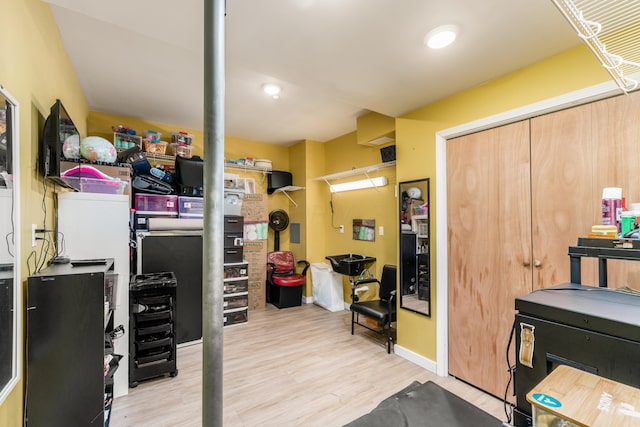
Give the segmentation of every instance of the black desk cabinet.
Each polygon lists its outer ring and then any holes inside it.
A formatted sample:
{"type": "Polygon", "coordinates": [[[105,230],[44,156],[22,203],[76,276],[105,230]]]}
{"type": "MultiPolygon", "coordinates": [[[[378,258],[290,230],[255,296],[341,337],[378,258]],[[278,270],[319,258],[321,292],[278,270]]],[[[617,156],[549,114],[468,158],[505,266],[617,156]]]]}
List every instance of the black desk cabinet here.
{"type": "Polygon", "coordinates": [[[27,426],[96,426],[105,424],[105,397],[108,378],[104,373],[105,354],[110,350],[106,348],[106,340],[113,325],[110,309],[105,319],[105,284],[107,277],[113,269],[113,260],[106,260],[105,264],[89,266],[53,265],[28,278],[26,319],[27,323],[26,343],[25,416],[27,426]]]}
{"type": "Polygon", "coordinates": [[[203,241],[201,232],[152,232],[137,233],[137,274],[147,274],[163,272],[173,272],[177,281],[176,298],[178,305],[176,309],[175,330],[176,344],[181,344],[202,339],[202,263],[203,241]]]}
{"type": "Polygon", "coordinates": [[[531,406],[526,400],[526,394],[558,365],[567,365],[634,387],[640,387],[640,299],[639,295],[570,283],[540,290],[516,299],[516,357],[515,388],[517,405],[515,409],[515,427],[531,427],[531,406]],[[531,355],[525,350],[521,356],[521,347],[531,343],[529,347],[531,355]]]}

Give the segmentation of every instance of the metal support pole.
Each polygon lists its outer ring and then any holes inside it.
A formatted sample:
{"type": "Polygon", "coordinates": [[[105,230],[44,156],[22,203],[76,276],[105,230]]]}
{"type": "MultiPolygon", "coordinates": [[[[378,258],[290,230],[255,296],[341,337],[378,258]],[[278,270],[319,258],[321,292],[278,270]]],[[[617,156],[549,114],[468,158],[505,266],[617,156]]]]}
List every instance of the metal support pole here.
{"type": "Polygon", "coordinates": [[[223,421],[223,245],[220,239],[223,235],[224,171],[224,57],[225,47],[224,34],[225,0],[204,0],[204,194],[205,198],[203,250],[203,326],[202,399],[202,427],[223,427],[223,421]]]}

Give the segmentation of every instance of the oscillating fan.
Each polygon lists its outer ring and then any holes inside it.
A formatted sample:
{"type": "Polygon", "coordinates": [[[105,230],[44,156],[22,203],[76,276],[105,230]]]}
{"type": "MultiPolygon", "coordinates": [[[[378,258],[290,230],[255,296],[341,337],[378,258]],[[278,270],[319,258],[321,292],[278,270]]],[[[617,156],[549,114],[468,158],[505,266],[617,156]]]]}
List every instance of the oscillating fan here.
{"type": "Polygon", "coordinates": [[[289,224],[289,219],[288,215],[285,210],[280,209],[276,209],[269,213],[269,225],[274,231],[274,251],[278,251],[280,244],[280,232],[285,230],[289,224]]]}

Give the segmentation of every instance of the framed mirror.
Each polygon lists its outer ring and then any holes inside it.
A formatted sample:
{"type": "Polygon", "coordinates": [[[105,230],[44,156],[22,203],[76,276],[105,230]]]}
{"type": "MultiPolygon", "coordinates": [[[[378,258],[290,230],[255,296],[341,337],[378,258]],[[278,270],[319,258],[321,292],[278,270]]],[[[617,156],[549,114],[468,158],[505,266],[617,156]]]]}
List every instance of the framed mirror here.
{"type": "Polygon", "coordinates": [[[431,316],[430,243],[430,232],[429,209],[430,190],[429,178],[417,180],[400,182],[398,190],[400,227],[400,308],[410,310],[427,316],[431,316]]]}
{"type": "Polygon", "coordinates": [[[2,85],[0,85],[0,271],[0,404],[4,400],[18,382],[21,369],[20,364],[20,351],[19,347],[21,326],[20,315],[21,294],[20,287],[20,264],[19,260],[20,246],[19,232],[20,228],[19,199],[19,164],[18,133],[19,123],[18,104],[2,85]]]}

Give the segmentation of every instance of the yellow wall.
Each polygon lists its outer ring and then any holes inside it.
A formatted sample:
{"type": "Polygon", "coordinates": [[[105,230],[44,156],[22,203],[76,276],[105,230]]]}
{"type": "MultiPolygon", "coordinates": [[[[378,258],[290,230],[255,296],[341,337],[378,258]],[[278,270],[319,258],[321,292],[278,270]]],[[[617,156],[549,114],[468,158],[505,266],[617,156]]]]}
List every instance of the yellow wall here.
{"type": "MultiPolygon", "coordinates": [[[[306,191],[292,194],[302,209],[298,212],[282,194],[269,196],[269,209],[282,208],[290,212],[293,218],[301,221],[305,247],[298,249],[312,262],[323,262],[325,255],[355,252],[377,257],[373,272],[378,278],[385,263],[397,264],[398,234],[398,209],[395,191],[398,181],[435,176],[434,135],[437,131],[605,81],[609,78],[586,49],[578,48],[417,110],[397,121],[397,175],[392,167],[378,172],[388,177],[389,185],[379,190],[362,190],[331,195],[325,182],[310,181],[316,176],[340,172],[381,162],[379,148],[358,145],[355,131],[322,144],[306,141],[289,149],[230,137],[225,140],[226,158],[254,157],[271,159],[275,170],[294,170],[294,184],[307,187],[306,191]],[[353,241],[351,237],[351,221],[355,218],[376,219],[376,229],[382,225],[386,233],[372,242],[353,241]],[[345,233],[341,234],[336,227],[345,225],[345,233]],[[328,204],[333,199],[333,218],[328,204]]],[[[39,134],[50,106],[57,97],[61,99],[83,136],[102,134],[111,140],[111,126],[121,124],[144,130],[154,128],[168,135],[171,130],[186,130],[196,135],[196,154],[201,154],[202,132],[191,129],[182,129],[178,126],[157,124],[135,119],[90,112],[63,45],[48,5],[38,0],[0,0],[0,9],[4,18],[0,36],[6,41],[0,54],[0,81],[20,103],[22,224],[20,232],[22,248],[23,282],[28,273],[26,260],[32,250],[30,243],[30,223],[42,224],[44,214],[40,206],[44,190],[35,170],[39,134]]],[[[399,316],[398,344],[435,361],[435,319],[402,312],[399,316]]],[[[0,425],[17,426],[22,424],[23,384],[19,385],[0,408],[0,425]]],[[[435,182],[432,178],[431,212],[435,213],[435,182]]],[[[48,200],[47,226],[51,226],[51,201],[48,200]]],[[[250,174],[259,185],[267,185],[255,174],[250,174]]],[[[437,218],[432,217],[432,235],[437,227],[437,218]]],[[[345,280],[345,301],[349,301],[349,291],[345,280]]],[[[283,243],[290,241],[285,232],[281,238],[283,243]]],[[[431,252],[438,246],[434,240],[431,252]]],[[[436,271],[431,278],[435,285],[436,271]]],[[[437,288],[431,294],[434,301],[437,288]]]]}
{"type": "MultiPolygon", "coordinates": [[[[59,97],[82,135],[86,134],[85,120],[88,113],[87,104],[65,49],[48,5],[40,0],[0,0],[3,22],[0,26],[0,39],[4,40],[0,54],[0,82],[20,103],[19,144],[21,164],[21,227],[20,231],[22,274],[23,283],[29,272],[26,261],[32,250],[30,239],[32,222],[42,226],[44,215],[41,205],[43,193],[42,180],[38,177],[36,170],[39,134],[51,106],[59,97]]],[[[0,408],[0,426],[22,426],[23,385],[21,381],[0,408]]],[[[53,224],[51,189],[49,184],[47,195],[47,229],[53,224]]],[[[40,253],[41,245],[34,248],[40,253]]],[[[33,261],[28,264],[33,269],[33,261]]]]}
{"type": "Polygon", "coordinates": [[[397,314],[397,343],[402,346],[431,360],[436,360],[436,285],[436,270],[435,266],[437,249],[437,241],[435,237],[435,156],[435,142],[432,124],[423,121],[406,119],[396,119],[396,156],[397,168],[397,178],[399,182],[430,178],[429,212],[430,218],[430,238],[431,288],[431,303],[430,308],[431,316],[427,317],[408,310],[399,310],[397,314]]]}
{"type": "MultiPolygon", "coordinates": [[[[325,236],[325,251],[315,262],[327,262],[323,256],[355,253],[375,257],[377,262],[370,267],[370,272],[379,278],[384,264],[396,264],[397,258],[398,225],[397,220],[397,200],[395,196],[396,183],[395,169],[391,167],[373,173],[369,176],[387,176],[389,185],[376,189],[368,189],[330,194],[328,185],[323,182],[316,203],[324,206],[328,216],[324,230],[325,236]],[[376,219],[376,234],[374,242],[352,240],[352,219],[376,219]],[[384,235],[380,236],[378,232],[380,226],[384,227],[384,235]],[[339,225],[344,225],[344,233],[340,233],[339,225]],[[330,200],[333,204],[333,217],[331,213],[330,200]]],[[[355,131],[325,143],[326,175],[382,163],[379,147],[371,147],[358,144],[355,131]]],[[[345,301],[350,302],[351,291],[348,280],[344,276],[343,281],[345,301]]],[[[330,182],[333,184],[344,181],[366,179],[364,174],[330,182]]],[[[363,299],[371,298],[370,293],[362,294],[363,299]]]]}

